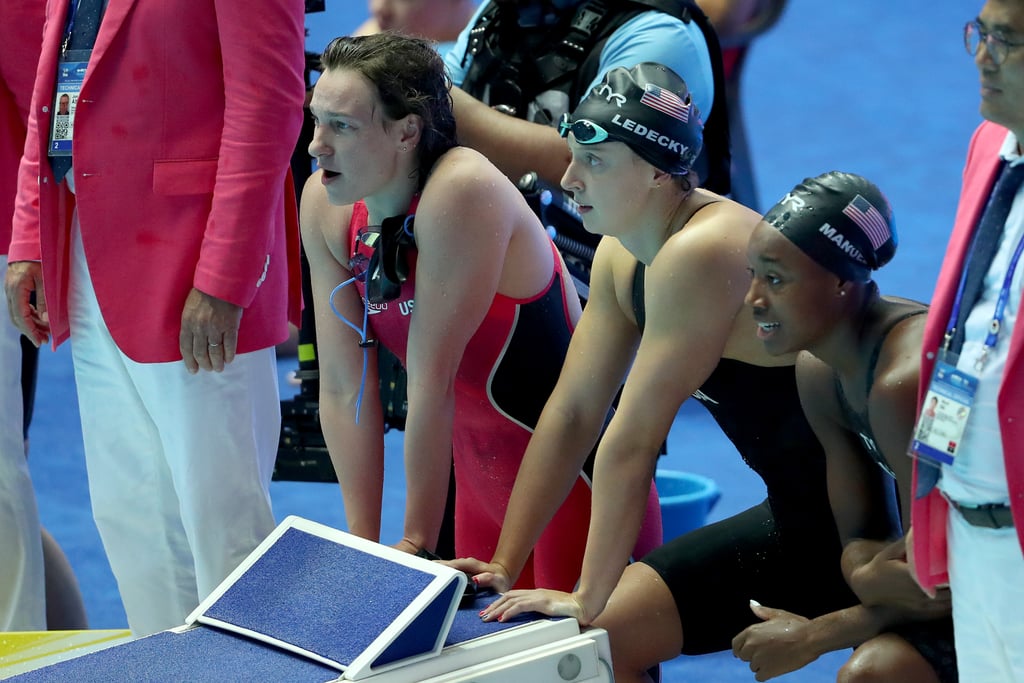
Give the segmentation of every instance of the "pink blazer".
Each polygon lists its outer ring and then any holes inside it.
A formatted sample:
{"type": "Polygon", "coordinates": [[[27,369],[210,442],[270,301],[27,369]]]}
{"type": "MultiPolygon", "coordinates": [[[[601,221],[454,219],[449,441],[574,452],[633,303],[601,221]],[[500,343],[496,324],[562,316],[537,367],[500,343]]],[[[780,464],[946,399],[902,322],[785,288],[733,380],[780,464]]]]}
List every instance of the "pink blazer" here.
{"type": "MultiPolygon", "coordinates": [[[[933,296],[924,334],[921,379],[931,378],[935,360],[934,354],[941,344],[949,318],[973,230],[986,203],[1000,165],[999,152],[1007,134],[1006,128],[985,121],[976,131],[971,142],[963,175],[963,184],[954,227],[933,296]]],[[[1024,550],[1024,324],[1017,322],[1011,337],[1009,355],[997,403],[1012,509],[1018,536],[1024,550]]],[[[949,510],[945,500],[935,488],[925,497],[915,500],[912,513],[913,540],[916,570],[922,585],[933,587],[948,582],[947,563],[946,526],[949,510]]],[[[919,390],[919,411],[928,385],[923,380],[919,390]]],[[[915,462],[915,488],[917,470],[915,462]]]]}
{"type": "Polygon", "coordinates": [[[37,0],[0,0],[0,66],[0,137],[0,255],[6,254],[11,237],[11,227],[16,189],[17,170],[23,150],[34,78],[41,44],[44,13],[44,5],[37,0]]]}
{"type": "Polygon", "coordinates": [[[66,191],[66,183],[55,184],[46,152],[59,49],[70,0],[48,0],[42,52],[33,93],[25,153],[19,172],[18,191],[9,260],[41,260],[54,347],[68,337],[69,216],[76,201],[87,260],[105,322],[120,350],[139,363],[180,360],[177,341],[184,300],[192,287],[245,308],[239,334],[239,353],[271,346],[287,338],[287,320],[298,322],[301,303],[297,221],[287,172],[303,115],[304,7],[302,0],[109,0],[82,89],[76,115],[74,169],[77,198],[66,191]]]}

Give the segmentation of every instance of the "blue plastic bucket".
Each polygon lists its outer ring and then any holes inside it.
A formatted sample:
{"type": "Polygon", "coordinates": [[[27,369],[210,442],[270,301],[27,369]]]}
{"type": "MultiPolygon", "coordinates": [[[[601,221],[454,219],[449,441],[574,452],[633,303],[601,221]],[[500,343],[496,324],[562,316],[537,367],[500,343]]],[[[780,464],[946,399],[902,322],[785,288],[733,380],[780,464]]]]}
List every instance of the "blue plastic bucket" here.
{"type": "Polygon", "coordinates": [[[703,476],[685,472],[670,470],[656,470],[655,481],[659,496],[663,527],[663,537],[666,542],[678,536],[698,528],[704,525],[708,514],[720,497],[721,493],[714,480],[703,476]]]}

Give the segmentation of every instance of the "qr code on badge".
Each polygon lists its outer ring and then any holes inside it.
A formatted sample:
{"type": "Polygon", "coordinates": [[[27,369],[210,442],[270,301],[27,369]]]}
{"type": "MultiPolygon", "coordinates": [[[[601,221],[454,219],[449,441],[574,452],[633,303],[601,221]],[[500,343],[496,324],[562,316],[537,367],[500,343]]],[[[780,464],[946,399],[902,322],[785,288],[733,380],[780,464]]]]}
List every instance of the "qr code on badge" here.
{"type": "Polygon", "coordinates": [[[54,139],[67,139],[69,136],[69,117],[63,116],[55,116],[54,135],[54,139]]]}

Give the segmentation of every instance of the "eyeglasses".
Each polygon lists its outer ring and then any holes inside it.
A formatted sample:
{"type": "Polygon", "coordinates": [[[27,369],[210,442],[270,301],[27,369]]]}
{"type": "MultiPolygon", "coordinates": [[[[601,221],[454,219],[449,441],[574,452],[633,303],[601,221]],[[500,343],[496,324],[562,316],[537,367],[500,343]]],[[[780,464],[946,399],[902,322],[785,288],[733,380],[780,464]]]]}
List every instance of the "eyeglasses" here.
{"type": "Polygon", "coordinates": [[[571,121],[569,114],[564,113],[561,118],[559,126],[559,133],[562,138],[566,137],[570,131],[578,143],[585,144],[596,144],[605,141],[609,138],[609,134],[607,130],[595,123],[586,119],[579,119],[575,121],[571,121]]]}
{"type": "Polygon", "coordinates": [[[998,65],[1002,64],[1012,48],[1024,47],[1024,43],[1017,43],[1011,42],[985,29],[977,19],[966,23],[964,27],[964,43],[967,53],[975,57],[983,42],[986,46],[987,52],[993,64],[998,65]]]}

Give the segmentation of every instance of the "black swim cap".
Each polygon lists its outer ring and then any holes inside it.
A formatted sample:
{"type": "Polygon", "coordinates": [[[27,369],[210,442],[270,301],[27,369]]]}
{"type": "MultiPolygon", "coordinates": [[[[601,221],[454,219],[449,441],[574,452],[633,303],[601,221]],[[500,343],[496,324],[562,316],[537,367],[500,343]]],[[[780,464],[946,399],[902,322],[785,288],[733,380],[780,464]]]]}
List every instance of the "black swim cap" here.
{"type": "Polygon", "coordinates": [[[887,199],[873,183],[858,175],[834,171],[812,178],[805,179],[765,214],[764,220],[777,229],[820,265],[844,280],[863,281],[870,279],[870,273],[889,262],[895,253],[898,240],[893,221],[893,213],[887,199]]]}
{"type": "Polygon", "coordinates": [[[646,62],[629,69],[621,67],[612,68],[570,115],[563,116],[560,132],[564,138],[571,130],[580,144],[595,144],[610,138],[625,143],[639,156],[659,169],[672,174],[685,174],[690,170],[701,149],[703,122],[683,80],[671,70],[661,64],[646,62]]]}

